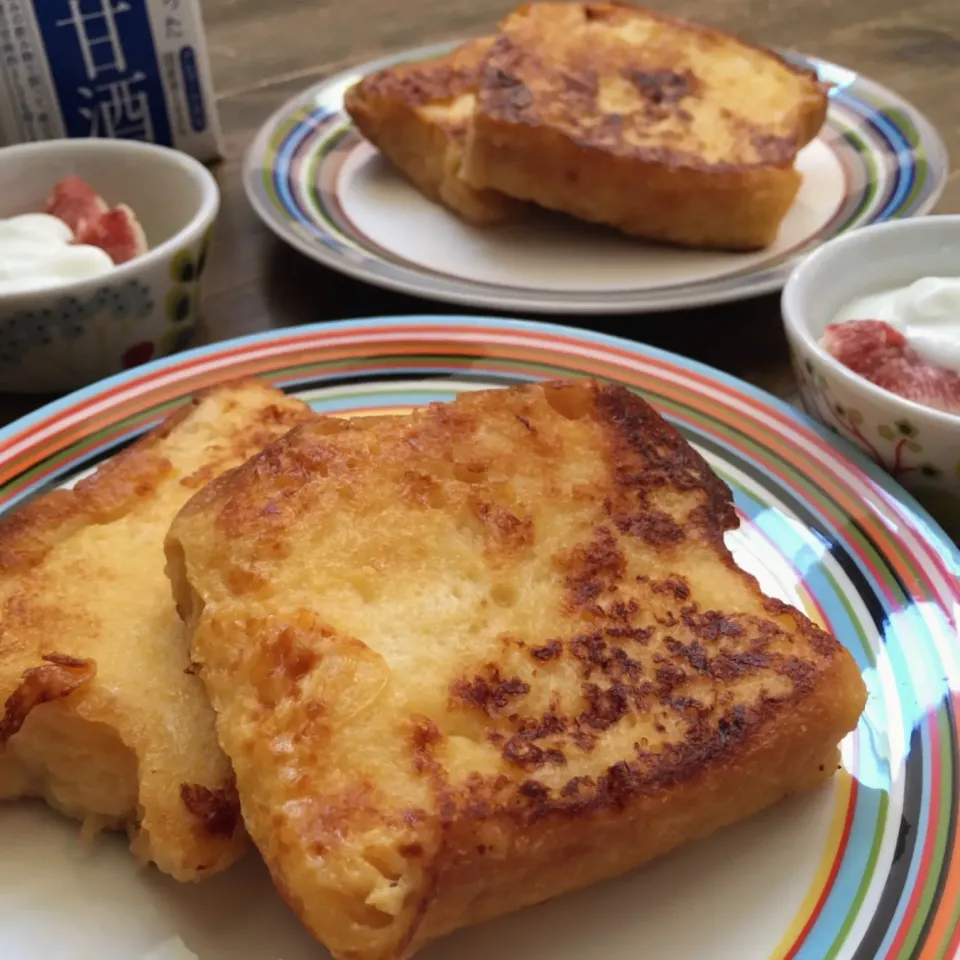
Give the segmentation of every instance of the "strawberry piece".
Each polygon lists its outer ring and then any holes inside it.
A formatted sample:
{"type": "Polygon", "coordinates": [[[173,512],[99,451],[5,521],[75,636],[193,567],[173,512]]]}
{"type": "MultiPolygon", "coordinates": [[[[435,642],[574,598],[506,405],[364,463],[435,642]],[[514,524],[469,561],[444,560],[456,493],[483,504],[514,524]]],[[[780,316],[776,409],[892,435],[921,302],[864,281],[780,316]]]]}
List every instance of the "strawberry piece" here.
{"type": "Polygon", "coordinates": [[[100,247],[109,255],[115,264],[121,264],[138,256],[147,251],[147,242],[142,228],[131,209],[127,206],[121,204],[85,224],[83,228],[75,234],[75,242],[100,247]]]}
{"type": "Polygon", "coordinates": [[[54,187],[45,205],[44,212],[57,217],[66,223],[76,235],[84,230],[90,222],[96,219],[108,210],[108,205],[85,181],[75,176],[69,176],[59,181],[54,187]]]}
{"type": "Polygon", "coordinates": [[[902,334],[886,322],[874,320],[856,320],[830,324],[826,329],[820,343],[825,350],[854,372],[878,386],[909,400],[949,412],[960,413],[960,374],[929,362],[920,357],[902,334]]]}
{"type": "Polygon", "coordinates": [[[45,212],[63,220],[73,231],[75,243],[99,247],[109,255],[115,264],[126,262],[147,251],[148,247],[144,232],[131,208],[122,204],[112,209],[81,177],[69,176],[56,183],[45,206],[45,212]]]}

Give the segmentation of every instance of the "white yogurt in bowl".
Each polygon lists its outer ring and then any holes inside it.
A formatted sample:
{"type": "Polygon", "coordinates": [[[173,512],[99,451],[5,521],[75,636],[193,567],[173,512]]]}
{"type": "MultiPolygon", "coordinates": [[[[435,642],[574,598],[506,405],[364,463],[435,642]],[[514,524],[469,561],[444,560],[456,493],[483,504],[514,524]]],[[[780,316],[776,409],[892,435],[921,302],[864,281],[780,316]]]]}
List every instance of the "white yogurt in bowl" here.
{"type": "Polygon", "coordinates": [[[0,220],[0,294],[47,289],[72,281],[95,278],[111,271],[115,267],[111,257],[101,248],[83,244],[75,244],[73,232],[67,224],[59,218],[45,213],[30,213],[0,220]]]}
{"type": "Polygon", "coordinates": [[[874,320],[886,322],[901,333],[918,356],[928,363],[960,373],[960,277],[931,277],[920,278],[908,285],[856,298],[839,311],[834,322],[861,320],[874,320]]]}

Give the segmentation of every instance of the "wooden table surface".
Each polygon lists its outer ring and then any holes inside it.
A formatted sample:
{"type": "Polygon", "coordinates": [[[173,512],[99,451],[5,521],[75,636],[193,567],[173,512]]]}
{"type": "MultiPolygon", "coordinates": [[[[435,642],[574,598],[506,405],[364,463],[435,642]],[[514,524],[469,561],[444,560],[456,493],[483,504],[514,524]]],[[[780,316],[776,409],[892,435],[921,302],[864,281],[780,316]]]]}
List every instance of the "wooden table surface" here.
{"type": "MultiPolygon", "coordinates": [[[[301,89],[348,65],[412,46],[482,32],[517,4],[513,0],[295,0],[202,0],[227,153],[216,172],[223,192],[223,207],[206,287],[204,342],[311,321],[400,313],[438,313],[464,309],[384,291],[338,275],[284,246],[260,224],[246,201],[240,179],[241,157],[257,129],[278,106],[301,89]]],[[[650,0],[668,12],[727,29],[758,43],[790,47],[840,63],[890,86],[921,109],[941,131],[953,156],[960,159],[960,98],[955,94],[960,68],[960,0],[718,0],[650,0]]],[[[780,396],[793,398],[794,386],[781,327],[778,296],[768,296],[745,302],[675,314],[609,318],[552,317],[548,318],[609,331],[616,323],[629,337],[689,355],[746,379],[780,396]]],[[[937,212],[960,212],[960,169],[953,170],[937,212]]],[[[0,398],[0,423],[36,406],[42,398],[0,398]]]]}

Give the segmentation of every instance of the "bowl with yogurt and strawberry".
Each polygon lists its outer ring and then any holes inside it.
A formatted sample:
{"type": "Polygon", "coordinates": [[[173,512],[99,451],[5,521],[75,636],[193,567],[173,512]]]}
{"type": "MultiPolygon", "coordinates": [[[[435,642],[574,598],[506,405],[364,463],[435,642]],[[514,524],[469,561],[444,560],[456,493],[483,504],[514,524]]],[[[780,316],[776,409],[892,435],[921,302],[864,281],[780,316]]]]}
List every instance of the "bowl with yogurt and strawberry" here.
{"type": "Polygon", "coordinates": [[[186,155],[164,147],[124,140],[78,139],[39,142],[0,148],[0,392],[63,392],[188,346],[198,319],[201,282],[207,260],[210,233],[219,208],[219,192],[213,177],[201,164],[186,155]]]}
{"type": "Polygon", "coordinates": [[[782,303],[785,329],[804,405],[811,415],[861,448],[911,491],[955,537],[960,537],[960,216],[943,215],[885,223],[860,229],[826,243],[796,268],[784,288],[782,303]]]}

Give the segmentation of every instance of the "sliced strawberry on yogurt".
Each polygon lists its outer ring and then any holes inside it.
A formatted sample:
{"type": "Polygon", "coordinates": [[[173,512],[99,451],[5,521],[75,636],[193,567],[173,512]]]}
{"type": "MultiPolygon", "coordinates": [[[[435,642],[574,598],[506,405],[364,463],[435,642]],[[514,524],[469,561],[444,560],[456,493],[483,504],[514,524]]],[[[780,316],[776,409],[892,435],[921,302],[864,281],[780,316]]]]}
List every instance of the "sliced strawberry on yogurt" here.
{"type": "Polygon", "coordinates": [[[75,242],[101,248],[109,255],[115,264],[124,263],[146,252],[148,248],[144,231],[131,208],[122,204],[101,214],[93,220],[86,223],[75,235],[75,242]]]}
{"type": "Polygon", "coordinates": [[[81,178],[74,176],[67,176],[55,185],[45,205],[44,212],[57,217],[68,225],[75,236],[109,209],[108,204],[81,178]]]}
{"type": "Polygon", "coordinates": [[[960,374],[924,360],[910,345],[905,336],[888,323],[877,320],[850,320],[831,324],[827,327],[820,342],[824,349],[851,370],[878,386],[909,400],[952,413],[960,413],[960,374]]]}
{"type": "Polygon", "coordinates": [[[74,244],[98,247],[108,254],[115,265],[126,262],[146,252],[148,247],[144,232],[132,209],[123,204],[111,209],[92,187],[79,177],[69,176],[56,183],[45,207],[45,212],[62,220],[72,231],[74,244]]]}

